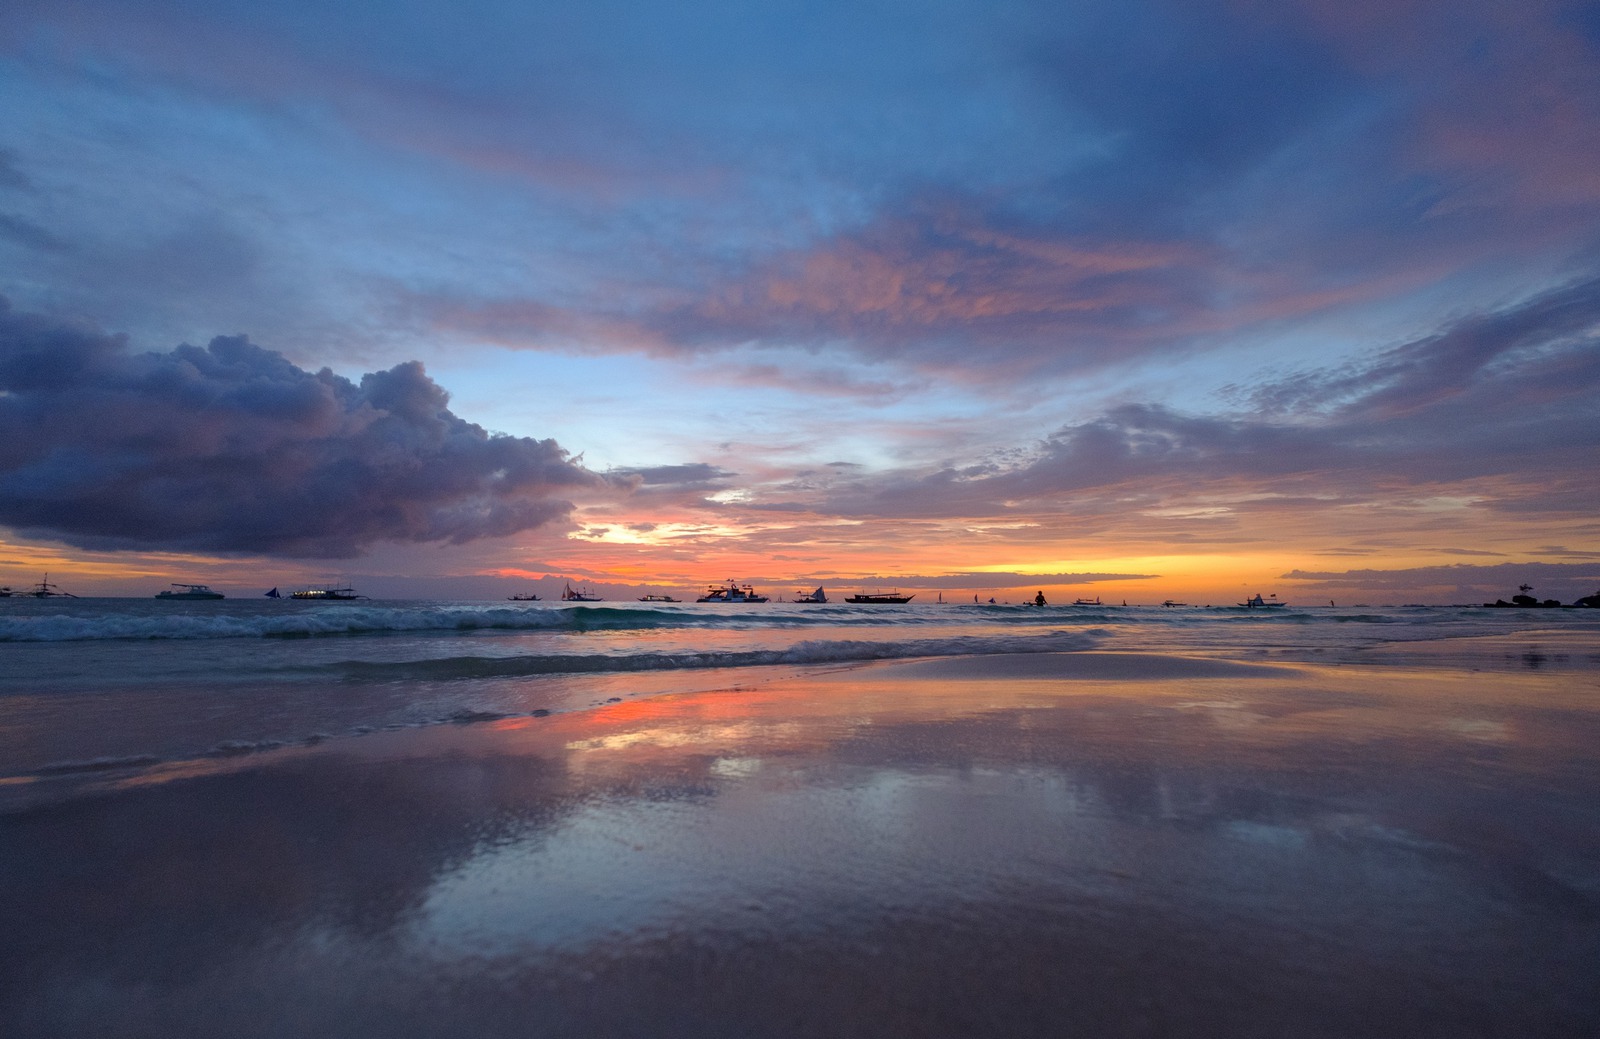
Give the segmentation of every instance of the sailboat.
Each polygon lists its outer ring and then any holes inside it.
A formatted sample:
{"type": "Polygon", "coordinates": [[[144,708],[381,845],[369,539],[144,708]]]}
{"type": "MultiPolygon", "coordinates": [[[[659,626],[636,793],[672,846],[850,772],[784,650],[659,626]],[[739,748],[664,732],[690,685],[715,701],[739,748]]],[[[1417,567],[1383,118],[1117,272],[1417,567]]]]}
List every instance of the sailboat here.
{"type": "Polygon", "coordinates": [[[568,581],[561,596],[562,601],[587,602],[603,601],[601,597],[590,592],[574,590],[568,581]]]}
{"type": "Polygon", "coordinates": [[[797,593],[797,597],[794,601],[798,603],[826,604],[828,601],[823,588],[824,587],[820,586],[810,593],[797,593]]]}
{"type": "Polygon", "coordinates": [[[281,596],[277,587],[273,587],[271,590],[265,593],[265,597],[277,599],[282,597],[281,596]]]}

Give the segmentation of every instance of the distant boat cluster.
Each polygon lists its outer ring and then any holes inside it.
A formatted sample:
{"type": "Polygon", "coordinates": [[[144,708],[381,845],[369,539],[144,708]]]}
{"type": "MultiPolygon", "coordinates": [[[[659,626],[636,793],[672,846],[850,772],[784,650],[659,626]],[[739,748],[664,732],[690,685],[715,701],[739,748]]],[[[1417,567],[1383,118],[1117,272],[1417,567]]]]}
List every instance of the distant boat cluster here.
{"type": "MultiPolygon", "coordinates": [[[[693,601],[698,603],[757,604],[770,602],[772,598],[757,591],[753,586],[730,578],[725,584],[713,585],[693,601]]],[[[1533,587],[1524,583],[1510,600],[1501,599],[1481,605],[1492,608],[1600,608],[1600,591],[1566,605],[1555,599],[1541,600],[1528,594],[1533,587]]],[[[370,599],[348,585],[322,585],[291,591],[287,598],[304,601],[349,601],[370,599]]],[[[155,593],[155,599],[171,601],[223,600],[226,596],[205,584],[173,582],[168,589],[155,593]]],[[[40,582],[22,590],[0,585],[0,597],[78,598],[50,581],[47,573],[40,582]]],[[[855,605],[903,605],[915,598],[915,593],[879,590],[848,595],[843,601],[855,605]]],[[[1289,610],[1289,605],[1274,594],[1264,596],[1260,592],[1235,605],[1248,610],[1289,610]]],[[[606,601],[587,586],[574,587],[569,580],[559,597],[562,602],[590,603],[606,601]]],[[[821,585],[811,591],[797,591],[791,602],[799,604],[826,604],[831,601],[821,585]]],[[[637,601],[647,603],[676,603],[683,601],[669,595],[656,593],[637,596],[637,601]]],[[[1097,598],[1075,598],[1070,605],[1076,607],[1115,606],[1097,598]]],[[[519,593],[507,597],[509,602],[541,602],[537,593],[519,593]]],[[[1032,600],[1023,600],[1023,606],[1048,606],[1042,590],[1032,600]]],[[[1169,599],[1158,604],[1164,608],[1184,608],[1190,604],[1169,599]]],[[[277,586],[264,593],[265,598],[284,599],[277,586]]],[[[1009,605],[990,597],[987,605],[1009,605]]],[[[941,592],[936,604],[946,604],[941,592]]],[[[973,605],[984,603],[974,594],[973,605]]]]}

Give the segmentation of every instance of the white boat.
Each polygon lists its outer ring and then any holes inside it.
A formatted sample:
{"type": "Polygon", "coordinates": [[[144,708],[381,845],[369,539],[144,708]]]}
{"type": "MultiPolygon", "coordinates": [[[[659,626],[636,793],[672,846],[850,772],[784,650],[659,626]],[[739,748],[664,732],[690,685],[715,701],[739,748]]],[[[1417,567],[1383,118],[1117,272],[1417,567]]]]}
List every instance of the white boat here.
{"type": "Polygon", "coordinates": [[[1098,596],[1093,599],[1078,598],[1074,600],[1073,605],[1078,606],[1098,606],[1103,604],[1098,596]]]}
{"type": "Polygon", "coordinates": [[[291,593],[291,598],[299,600],[335,600],[344,601],[368,598],[356,593],[353,588],[347,587],[326,587],[310,588],[295,591],[291,593]]]}
{"type": "Polygon", "coordinates": [[[539,601],[541,597],[537,594],[531,593],[525,594],[517,594],[508,597],[508,601],[539,601]]]}
{"type": "Polygon", "coordinates": [[[203,584],[191,584],[173,583],[169,589],[156,593],[155,598],[170,600],[218,600],[226,598],[224,594],[215,591],[203,584]]]}
{"type": "Polygon", "coordinates": [[[1258,593],[1239,605],[1248,609],[1278,609],[1285,608],[1288,604],[1276,600],[1276,595],[1274,594],[1265,599],[1258,593]]]}
{"type": "Polygon", "coordinates": [[[803,603],[824,604],[828,602],[823,587],[820,586],[810,593],[801,593],[797,592],[797,597],[794,601],[798,603],[803,603]]]}
{"type": "Polygon", "coordinates": [[[602,597],[594,594],[588,590],[574,590],[568,581],[561,596],[562,601],[581,602],[592,602],[603,601],[602,597]]]}
{"type": "Polygon", "coordinates": [[[757,594],[751,585],[740,585],[730,578],[725,586],[711,586],[705,595],[698,597],[696,601],[700,603],[764,603],[769,601],[769,597],[757,594]]]}
{"type": "Polygon", "coordinates": [[[638,601],[656,603],[676,603],[681,601],[673,597],[662,594],[649,594],[638,597],[638,601]]]}

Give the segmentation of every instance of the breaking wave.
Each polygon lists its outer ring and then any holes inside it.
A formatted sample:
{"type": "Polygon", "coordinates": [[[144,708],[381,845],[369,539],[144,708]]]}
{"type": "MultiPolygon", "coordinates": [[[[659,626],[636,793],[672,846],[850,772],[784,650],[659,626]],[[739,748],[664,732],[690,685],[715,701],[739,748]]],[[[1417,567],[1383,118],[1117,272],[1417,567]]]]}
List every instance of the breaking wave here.
{"type": "Polygon", "coordinates": [[[926,657],[1084,651],[1099,643],[1097,632],[1055,632],[1042,635],[1002,637],[962,637],[884,641],[808,640],[780,649],[690,652],[643,652],[627,654],[536,654],[499,657],[463,656],[407,661],[347,661],[326,666],[345,679],[362,681],[419,680],[424,681],[528,677],[563,674],[584,674],[777,666],[820,665],[926,657]]]}

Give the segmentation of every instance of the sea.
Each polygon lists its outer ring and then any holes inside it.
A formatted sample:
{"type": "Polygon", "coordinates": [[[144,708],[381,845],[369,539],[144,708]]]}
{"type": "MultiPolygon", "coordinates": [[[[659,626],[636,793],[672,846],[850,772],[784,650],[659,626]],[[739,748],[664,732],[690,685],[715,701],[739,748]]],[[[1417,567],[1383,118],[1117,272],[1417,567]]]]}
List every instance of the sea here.
{"type": "Polygon", "coordinates": [[[0,599],[0,792],[41,779],[142,769],[177,760],[246,754],[406,728],[468,724],[589,709],[664,693],[752,688],[786,675],[860,667],[870,661],[1095,651],[1263,661],[1487,671],[1600,670],[1593,635],[1600,630],[1600,610],[1406,606],[1282,608],[957,604],[914,601],[906,605],[361,600],[326,602],[232,598],[216,601],[62,597],[0,599]]]}

